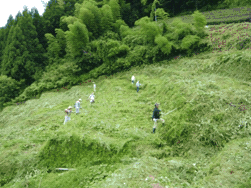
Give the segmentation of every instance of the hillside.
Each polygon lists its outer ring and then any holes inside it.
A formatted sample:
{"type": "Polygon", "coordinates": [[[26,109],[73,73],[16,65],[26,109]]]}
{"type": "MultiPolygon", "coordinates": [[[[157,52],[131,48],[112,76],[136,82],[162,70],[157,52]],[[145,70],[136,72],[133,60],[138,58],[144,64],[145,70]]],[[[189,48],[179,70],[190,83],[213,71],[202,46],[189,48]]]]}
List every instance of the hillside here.
{"type": "Polygon", "coordinates": [[[92,83],[84,80],[82,84],[68,89],[53,90],[42,94],[40,98],[34,98],[22,104],[6,107],[0,114],[0,183],[4,188],[13,187],[60,187],[64,188],[75,187],[175,187],[251,187],[250,164],[251,160],[250,149],[250,89],[250,43],[247,39],[250,33],[249,23],[212,26],[207,31],[209,36],[206,40],[211,41],[216,50],[195,55],[191,57],[182,57],[169,61],[164,61],[154,65],[147,65],[132,68],[126,72],[120,72],[108,77],[103,76],[94,80],[97,86],[96,97],[96,102],[92,107],[86,100],[93,90],[92,83]],[[163,112],[162,118],[166,120],[165,127],[159,123],[155,134],[151,134],[153,125],[151,119],[152,111],[156,102],[160,102],[160,108],[163,112]],[[64,117],[64,109],[73,104],[79,98],[83,99],[81,114],[78,116],[73,113],[70,121],[63,125],[64,117]],[[135,85],[130,84],[130,79],[133,74],[143,85],[137,94],[135,85]],[[55,168],[73,168],[68,171],[59,171],[55,168]],[[164,115],[176,108],[172,113],[164,115]],[[228,29],[222,32],[223,28],[228,29]]]}
{"type": "MultiPolygon", "coordinates": [[[[237,21],[241,21],[245,20],[250,19],[250,9],[249,5],[247,6],[240,7],[225,9],[215,10],[203,12],[201,12],[206,18],[207,24],[210,25],[214,24],[215,23],[224,23],[237,21]]],[[[165,21],[168,23],[172,23],[173,20],[177,18],[180,18],[183,22],[187,23],[191,23],[193,22],[193,18],[192,15],[188,14],[189,15],[179,16],[175,16],[174,18],[170,18],[165,21]]]]}

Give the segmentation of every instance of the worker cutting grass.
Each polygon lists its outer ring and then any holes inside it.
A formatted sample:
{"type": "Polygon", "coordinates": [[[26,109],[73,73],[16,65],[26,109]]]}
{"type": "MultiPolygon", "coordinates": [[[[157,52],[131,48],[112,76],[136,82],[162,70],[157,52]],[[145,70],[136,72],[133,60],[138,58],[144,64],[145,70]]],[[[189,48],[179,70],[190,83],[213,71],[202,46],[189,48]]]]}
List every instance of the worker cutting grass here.
{"type": "Polygon", "coordinates": [[[75,112],[71,110],[73,108],[70,106],[66,109],[65,110],[65,114],[66,112],[64,124],[68,121],[70,120],[70,116],[72,112],[75,112]]]}
{"type": "Polygon", "coordinates": [[[89,96],[90,104],[93,105],[91,104],[95,102],[95,97],[94,92],[89,96]]]}
{"type": "Polygon", "coordinates": [[[164,126],[165,121],[163,120],[165,119],[160,118],[161,113],[160,115],[161,110],[158,109],[158,108],[160,104],[156,103],[155,106],[154,110],[153,111],[152,120],[154,121],[153,132],[154,133],[155,133],[157,126],[157,122],[160,121],[161,121],[164,126]]]}
{"type": "Polygon", "coordinates": [[[134,74],[131,79],[132,83],[133,85],[135,80],[134,74]]]}
{"type": "Polygon", "coordinates": [[[80,102],[83,100],[79,99],[78,102],[77,100],[74,106],[76,109],[76,114],[79,114],[79,109],[83,107],[80,107],[80,102]]]}
{"type": "Polygon", "coordinates": [[[138,80],[136,84],[137,90],[138,93],[139,89],[139,88],[141,84],[140,85],[139,81],[138,80]]]}

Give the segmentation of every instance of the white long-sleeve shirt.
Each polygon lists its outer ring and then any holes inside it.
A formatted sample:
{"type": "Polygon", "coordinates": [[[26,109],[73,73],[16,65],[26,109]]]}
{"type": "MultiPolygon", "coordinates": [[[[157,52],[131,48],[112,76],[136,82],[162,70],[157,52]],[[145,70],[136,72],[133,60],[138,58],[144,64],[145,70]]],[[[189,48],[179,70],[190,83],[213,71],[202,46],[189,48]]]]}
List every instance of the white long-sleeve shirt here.
{"type": "Polygon", "coordinates": [[[138,87],[141,85],[141,83],[140,85],[138,81],[136,84],[137,88],[138,87]]]}
{"type": "Polygon", "coordinates": [[[76,101],[76,107],[80,108],[80,101],[76,101]]]}
{"type": "Polygon", "coordinates": [[[132,81],[136,79],[135,78],[133,75],[131,79],[132,81]]]}
{"type": "Polygon", "coordinates": [[[95,95],[92,94],[88,97],[92,100],[94,100],[95,95]]]}

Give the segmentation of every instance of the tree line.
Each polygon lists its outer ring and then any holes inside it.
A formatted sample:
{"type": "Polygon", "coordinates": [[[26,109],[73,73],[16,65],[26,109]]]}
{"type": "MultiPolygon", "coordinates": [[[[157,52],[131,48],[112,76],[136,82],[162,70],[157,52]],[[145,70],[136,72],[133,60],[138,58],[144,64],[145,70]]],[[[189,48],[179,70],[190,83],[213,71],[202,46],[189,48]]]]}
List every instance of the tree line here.
{"type": "Polygon", "coordinates": [[[44,91],[67,84],[75,84],[80,80],[91,76],[96,77],[103,74],[109,74],[121,70],[125,70],[134,65],[147,64],[152,63],[166,59],[173,55],[181,53],[191,54],[193,50],[208,46],[200,40],[205,37],[204,26],[206,23],[205,19],[198,11],[194,12],[194,24],[187,24],[177,19],[171,25],[167,25],[165,21],[168,17],[177,15],[183,11],[194,10],[202,8],[207,9],[216,4],[223,1],[217,0],[210,1],[194,0],[177,1],[171,0],[80,0],[50,0],[47,5],[44,13],[41,17],[36,8],[32,8],[30,12],[27,8],[17,14],[15,20],[11,14],[5,27],[0,28],[0,70],[1,72],[0,83],[2,89],[0,97],[0,105],[2,108],[4,103],[25,100],[44,91]],[[155,12],[157,16],[157,22],[155,22],[155,12]]]}

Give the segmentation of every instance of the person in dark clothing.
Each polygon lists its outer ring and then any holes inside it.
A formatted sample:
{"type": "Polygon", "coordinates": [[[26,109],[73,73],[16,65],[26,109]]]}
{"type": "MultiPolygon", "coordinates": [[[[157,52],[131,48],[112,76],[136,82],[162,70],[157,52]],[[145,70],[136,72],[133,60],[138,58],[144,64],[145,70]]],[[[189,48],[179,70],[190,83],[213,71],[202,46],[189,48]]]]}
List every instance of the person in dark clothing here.
{"type": "Polygon", "coordinates": [[[154,121],[153,132],[154,134],[157,126],[157,122],[159,121],[162,121],[163,125],[165,121],[163,120],[165,119],[160,118],[160,114],[161,110],[158,109],[159,105],[157,102],[155,105],[155,107],[153,111],[152,120],[154,121]]]}

